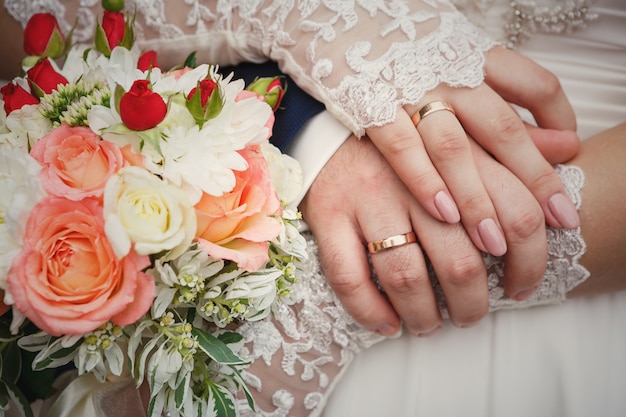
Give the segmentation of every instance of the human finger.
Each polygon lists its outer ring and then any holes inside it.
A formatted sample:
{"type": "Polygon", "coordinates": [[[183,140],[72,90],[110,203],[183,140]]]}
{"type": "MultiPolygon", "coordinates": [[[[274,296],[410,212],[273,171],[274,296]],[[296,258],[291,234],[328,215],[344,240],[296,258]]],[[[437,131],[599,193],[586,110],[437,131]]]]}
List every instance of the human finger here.
{"type": "MultiPolygon", "coordinates": [[[[380,205],[381,212],[376,214],[376,210],[368,210],[362,213],[359,218],[367,242],[376,276],[395,310],[402,319],[405,326],[413,335],[423,335],[430,334],[441,326],[442,319],[437,305],[425,261],[409,218],[409,207],[405,206],[390,210],[380,205]]],[[[417,204],[407,191],[403,191],[404,198],[417,204]]],[[[446,224],[435,220],[429,215],[425,213],[425,217],[442,224],[446,224]]]]}
{"type": "Polygon", "coordinates": [[[580,146],[580,140],[577,134],[572,131],[542,128],[540,128],[526,123],[526,128],[535,145],[546,160],[551,164],[563,163],[569,161],[578,153],[580,146]]]}
{"type": "MultiPolygon", "coordinates": [[[[501,255],[506,252],[506,242],[493,207],[478,175],[471,153],[465,132],[454,116],[452,111],[429,111],[427,104],[415,113],[422,119],[417,125],[427,125],[422,136],[404,109],[400,111],[396,122],[386,126],[368,130],[370,138],[417,200],[427,211],[431,205],[439,214],[450,223],[455,223],[461,219],[477,247],[495,255],[501,255]],[[463,207],[459,214],[457,206],[463,207]]],[[[441,102],[433,99],[430,105],[441,102]]]]}
{"type": "Polygon", "coordinates": [[[485,69],[485,82],[506,101],[517,104],[521,107],[529,110],[540,127],[563,130],[576,131],[576,118],[572,107],[558,79],[555,75],[532,60],[514,51],[501,47],[495,47],[488,51],[485,69]]]}
{"type": "Polygon", "coordinates": [[[427,96],[424,101],[425,105],[418,108],[412,118],[416,129],[421,137],[429,156],[437,170],[445,182],[460,210],[462,223],[472,240],[479,249],[497,256],[503,255],[507,251],[506,241],[498,220],[497,215],[490,198],[485,189],[474,160],[467,135],[463,128],[457,119],[454,110],[445,101],[435,100],[427,96]]]}
{"type": "Polygon", "coordinates": [[[484,148],[521,180],[533,194],[542,207],[546,220],[551,226],[559,228],[576,228],[579,224],[579,217],[574,205],[568,197],[558,176],[534,144],[519,117],[503,99],[487,86],[483,85],[474,89],[461,89],[450,99],[452,105],[457,111],[457,115],[467,132],[484,148]]]}
{"type": "Polygon", "coordinates": [[[437,221],[418,207],[414,207],[412,214],[415,229],[424,250],[431,264],[444,295],[448,315],[453,324],[458,327],[469,327],[475,324],[488,313],[488,290],[486,269],[481,253],[475,246],[461,224],[448,224],[437,221]]]}
{"type": "MultiPolygon", "coordinates": [[[[370,202],[384,197],[387,189],[388,181],[384,174],[392,171],[378,153],[372,150],[373,146],[367,142],[350,137],[335,153],[313,183],[300,206],[304,218],[318,241],[320,262],[327,280],[346,309],[360,324],[369,329],[390,337],[399,330],[400,320],[390,302],[373,281],[362,234],[357,218],[357,210],[366,207],[371,207],[370,202]]],[[[374,217],[373,222],[379,221],[374,217]]]]}
{"type": "Polygon", "coordinates": [[[504,258],[504,280],[503,285],[506,293],[512,298],[518,300],[524,300],[528,298],[535,292],[543,278],[546,269],[547,253],[547,244],[545,220],[540,206],[532,194],[519,179],[476,144],[472,142],[472,147],[482,178],[495,206],[507,239],[509,249],[504,258]]]}
{"type": "Polygon", "coordinates": [[[403,109],[399,109],[397,118],[395,122],[379,127],[372,127],[367,130],[368,137],[393,168],[414,197],[436,219],[450,223],[456,223],[460,221],[460,215],[457,206],[444,181],[435,169],[422,141],[409,116],[403,109]]]}

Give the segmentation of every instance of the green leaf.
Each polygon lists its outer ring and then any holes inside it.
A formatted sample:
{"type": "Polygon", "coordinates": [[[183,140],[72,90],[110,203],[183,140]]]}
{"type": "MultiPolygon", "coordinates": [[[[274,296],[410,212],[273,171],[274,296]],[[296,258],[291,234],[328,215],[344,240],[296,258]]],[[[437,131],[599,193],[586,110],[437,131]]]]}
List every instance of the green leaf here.
{"type": "Polygon", "coordinates": [[[200,329],[194,327],[192,330],[192,334],[197,337],[199,343],[200,349],[212,359],[219,363],[231,365],[240,365],[248,363],[237,356],[226,344],[216,337],[203,331],[200,329]]]}
{"type": "Polygon", "coordinates": [[[239,386],[244,393],[246,397],[249,406],[252,411],[256,411],[254,399],[246,383],[242,377],[239,369],[235,367],[231,366],[230,367],[233,371],[233,375],[235,380],[237,381],[239,386]]]}
{"type": "Polygon", "coordinates": [[[34,417],[29,401],[26,397],[18,387],[4,380],[0,380],[0,383],[13,401],[13,403],[17,408],[21,416],[26,417],[34,417]]]}
{"type": "Polygon", "coordinates": [[[97,50],[107,57],[109,57],[111,53],[111,50],[109,46],[107,37],[105,32],[100,23],[97,23],[96,30],[94,38],[94,42],[97,50]]]}
{"type": "Polygon", "coordinates": [[[34,369],[38,371],[45,369],[50,365],[56,362],[61,362],[66,359],[69,358],[82,343],[84,339],[80,338],[73,346],[67,348],[63,348],[53,352],[46,359],[42,360],[35,364],[34,369]]]}
{"type": "Polygon", "coordinates": [[[22,360],[21,351],[16,343],[10,343],[3,349],[1,357],[1,369],[2,379],[14,383],[17,381],[20,375],[22,367],[22,360]]]}
{"type": "Polygon", "coordinates": [[[196,51],[195,51],[190,54],[187,57],[184,62],[184,67],[194,68],[197,66],[196,55],[196,51]]]}
{"type": "Polygon", "coordinates": [[[237,417],[234,405],[230,393],[223,387],[219,385],[214,384],[210,384],[209,387],[211,391],[214,401],[214,412],[217,417],[237,417]]]}
{"type": "Polygon", "coordinates": [[[239,333],[227,331],[222,333],[221,333],[217,336],[219,340],[220,340],[226,344],[232,344],[239,343],[243,338],[243,336],[239,333]]]}
{"type": "Polygon", "coordinates": [[[215,89],[209,98],[204,109],[204,122],[212,119],[219,115],[222,110],[224,106],[224,95],[219,83],[218,83],[215,89]]]}

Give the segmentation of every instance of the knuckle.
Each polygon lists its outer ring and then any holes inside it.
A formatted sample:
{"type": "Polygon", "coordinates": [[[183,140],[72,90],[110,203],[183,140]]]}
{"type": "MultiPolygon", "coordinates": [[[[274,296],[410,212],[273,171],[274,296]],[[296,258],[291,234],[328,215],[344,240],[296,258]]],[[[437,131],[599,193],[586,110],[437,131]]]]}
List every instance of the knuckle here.
{"type": "MultiPolygon", "coordinates": [[[[405,294],[411,294],[430,284],[429,278],[427,272],[411,266],[409,261],[396,258],[395,262],[391,260],[384,265],[386,270],[384,274],[384,282],[380,281],[386,291],[402,295],[405,294]]],[[[382,278],[381,274],[378,275],[382,278]]]]}
{"type": "Polygon", "coordinates": [[[524,134],[524,128],[523,124],[517,115],[513,114],[506,114],[496,118],[494,122],[494,130],[498,135],[501,139],[507,141],[517,139],[524,134]]]}
{"type": "Polygon", "coordinates": [[[408,150],[415,146],[416,142],[414,137],[406,133],[398,131],[394,135],[392,140],[388,142],[385,146],[385,150],[391,155],[402,155],[408,150]]]}
{"type": "Polygon", "coordinates": [[[540,83],[540,92],[541,90],[546,98],[551,99],[558,97],[562,91],[562,87],[560,82],[557,76],[549,71],[545,70],[544,69],[538,78],[540,83]]]}
{"type": "Polygon", "coordinates": [[[439,138],[432,146],[432,152],[429,152],[430,157],[435,159],[445,161],[452,159],[457,159],[462,156],[470,154],[469,144],[465,137],[459,136],[454,130],[445,130],[438,134],[439,138]]]}
{"type": "Polygon", "coordinates": [[[512,243],[515,243],[524,241],[545,227],[545,221],[542,210],[538,207],[528,210],[524,210],[513,217],[512,220],[503,226],[507,232],[508,238],[512,243]]]}
{"type": "MultiPolygon", "coordinates": [[[[550,190],[554,191],[562,188],[561,183],[556,173],[549,166],[545,169],[541,169],[537,170],[536,174],[530,181],[528,185],[530,191],[535,195],[539,195],[543,194],[542,190],[550,190]]],[[[545,195],[551,195],[551,193],[545,195]]]]}
{"type": "Polygon", "coordinates": [[[459,256],[449,260],[444,267],[442,273],[449,284],[453,287],[466,287],[470,285],[484,273],[484,265],[482,259],[477,255],[468,255],[466,256],[459,256]]]}

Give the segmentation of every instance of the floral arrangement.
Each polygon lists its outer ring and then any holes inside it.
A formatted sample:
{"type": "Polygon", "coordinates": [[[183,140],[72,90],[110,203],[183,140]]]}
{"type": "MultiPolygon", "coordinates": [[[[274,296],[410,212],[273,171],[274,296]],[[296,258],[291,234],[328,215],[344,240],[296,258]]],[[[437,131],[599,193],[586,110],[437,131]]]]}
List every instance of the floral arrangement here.
{"type": "Polygon", "coordinates": [[[91,373],[99,380],[130,373],[138,385],[146,382],[150,388],[149,417],[167,412],[172,416],[236,416],[235,395],[241,391],[254,406],[240,371],[245,362],[235,353],[242,336],[226,328],[232,322],[264,319],[295,280],[295,263],[305,256],[305,242],[297,229],[298,213],[286,206],[300,191],[299,166],[269,143],[274,114],[284,91],[279,79],[259,79],[247,87],[231,74],[223,77],[213,65],[195,65],[192,54],[182,67],[168,71],[160,70],[154,51],[141,53],[133,44],[133,16],[123,14],[117,2],[104,1],[105,10],[91,46],[72,44],[71,33],[64,35],[52,14],[36,14],[25,28],[25,73],[1,88],[0,113],[0,289],[4,294],[0,331],[1,351],[0,409],[7,409],[10,398],[24,416],[32,415],[28,402],[34,398],[20,389],[38,380],[47,386],[55,369],[73,363],[79,374],[91,373]]]}

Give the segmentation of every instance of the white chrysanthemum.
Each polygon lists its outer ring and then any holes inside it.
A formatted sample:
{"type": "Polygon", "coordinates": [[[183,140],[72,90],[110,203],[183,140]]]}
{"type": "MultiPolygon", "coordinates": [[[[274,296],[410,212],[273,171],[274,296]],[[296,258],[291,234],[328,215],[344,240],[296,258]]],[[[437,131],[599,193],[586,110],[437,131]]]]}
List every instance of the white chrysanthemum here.
{"type": "MultiPolygon", "coordinates": [[[[5,144],[0,144],[0,288],[6,289],[6,277],[13,258],[21,248],[21,243],[24,236],[26,223],[29,213],[39,200],[43,197],[44,193],[39,180],[40,165],[23,150],[13,148],[5,144]]],[[[4,302],[13,303],[7,291],[4,302]]]]}
{"type": "Polygon", "coordinates": [[[183,73],[175,72],[162,77],[153,83],[153,91],[162,95],[182,92],[186,97],[193,89],[197,87],[198,82],[208,77],[212,73],[210,65],[203,64],[193,69],[183,73]]]}
{"type": "Polygon", "coordinates": [[[301,167],[298,161],[288,155],[284,154],[276,147],[267,141],[261,146],[261,150],[265,159],[267,160],[272,184],[282,202],[286,205],[291,205],[301,195],[303,184],[303,176],[301,167]]]}
{"type": "Polygon", "coordinates": [[[25,105],[20,109],[14,110],[7,116],[5,121],[6,127],[11,133],[2,135],[0,142],[8,142],[12,147],[17,148],[27,149],[52,130],[53,124],[40,113],[38,105],[25,105]]]}
{"type": "Polygon", "coordinates": [[[210,132],[195,125],[189,129],[183,126],[177,126],[163,131],[168,138],[160,144],[163,155],[162,176],[174,184],[186,190],[193,204],[198,202],[203,192],[213,195],[218,196],[233,189],[236,182],[233,170],[247,170],[247,163],[243,157],[235,151],[242,148],[228,141],[227,137],[216,137],[210,132]]]}
{"type": "Polygon", "coordinates": [[[224,107],[217,117],[206,122],[203,128],[210,137],[218,138],[223,143],[240,149],[250,144],[260,144],[266,141],[270,134],[270,128],[266,125],[273,117],[273,112],[270,106],[253,95],[243,99],[237,99],[237,95],[244,90],[244,80],[235,80],[231,82],[220,80],[219,84],[224,96],[224,107]]]}

